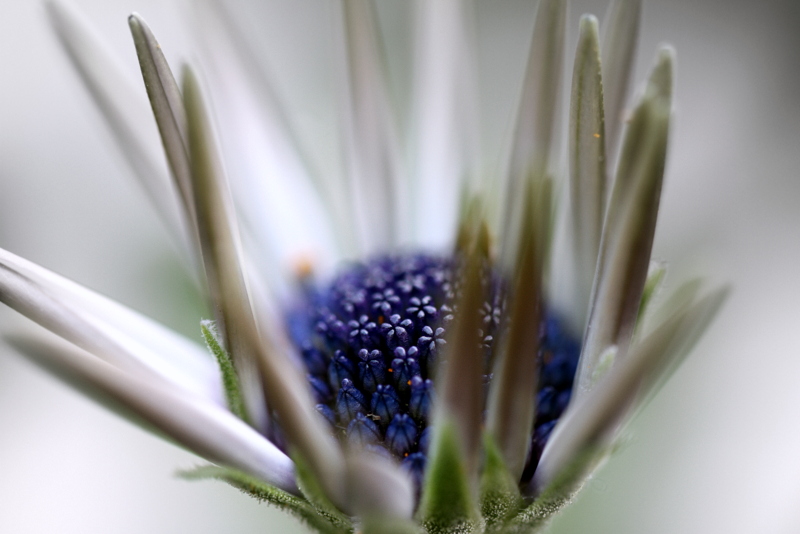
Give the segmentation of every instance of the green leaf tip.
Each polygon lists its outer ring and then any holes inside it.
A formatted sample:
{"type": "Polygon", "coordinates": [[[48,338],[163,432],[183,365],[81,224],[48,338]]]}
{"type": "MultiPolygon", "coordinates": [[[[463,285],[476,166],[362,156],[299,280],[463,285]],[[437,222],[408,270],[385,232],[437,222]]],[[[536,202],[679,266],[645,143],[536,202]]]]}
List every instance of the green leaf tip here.
{"type": "Polygon", "coordinates": [[[296,497],[237,470],[211,465],[207,465],[188,470],[178,471],[177,476],[189,481],[212,479],[220,480],[256,499],[274,506],[299,519],[312,529],[324,534],[344,534],[350,530],[334,523],[317,512],[315,508],[304,499],[296,497]]]}
{"type": "Polygon", "coordinates": [[[486,532],[498,531],[500,526],[522,509],[523,502],[516,479],[510,472],[503,458],[503,454],[494,438],[487,433],[484,437],[484,451],[485,455],[480,484],[480,501],[481,511],[486,523],[486,532]]]}
{"type": "Polygon", "coordinates": [[[456,426],[451,420],[442,419],[437,426],[435,437],[432,446],[418,513],[418,518],[429,534],[445,534],[461,532],[471,532],[479,523],[478,509],[471,485],[456,426]]]}
{"type": "Polygon", "coordinates": [[[232,360],[227,351],[223,348],[217,331],[215,322],[210,320],[204,320],[200,322],[202,335],[208,349],[215,357],[219,366],[222,376],[223,385],[229,409],[238,417],[243,420],[249,422],[246,411],[244,399],[242,394],[240,381],[232,360]]]}

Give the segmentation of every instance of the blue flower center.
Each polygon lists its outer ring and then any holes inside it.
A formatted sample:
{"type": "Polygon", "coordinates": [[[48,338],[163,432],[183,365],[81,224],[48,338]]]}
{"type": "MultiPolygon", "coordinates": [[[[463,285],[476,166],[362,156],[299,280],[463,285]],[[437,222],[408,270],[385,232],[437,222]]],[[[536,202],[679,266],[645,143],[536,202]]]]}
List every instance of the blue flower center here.
{"type": "MultiPolygon", "coordinates": [[[[381,257],[347,267],[327,286],[307,286],[303,302],[286,314],[291,336],[300,349],[307,371],[307,378],[316,398],[318,411],[328,420],[341,440],[357,444],[378,453],[398,458],[420,484],[431,436],[430,419],[436,395],[435,375],[437,361],[445,350],[448,327],[453,317],[458,291],[457,260],[452,257],[407,254],[381,257]]],[[[523,479],[531,477],[550,433],[569,402],[580,347],[578,342],[567,334],[554,316],[548,314],[540,326],[540,379],[530,457],[523,479]]],[[[487,299],[481,309],[482,327],[478,334],[485,352],[484,384],[488,387],[494,348],[506,327],[504,282],[497,273],[488,270],[483,276],[487,299]]]]}

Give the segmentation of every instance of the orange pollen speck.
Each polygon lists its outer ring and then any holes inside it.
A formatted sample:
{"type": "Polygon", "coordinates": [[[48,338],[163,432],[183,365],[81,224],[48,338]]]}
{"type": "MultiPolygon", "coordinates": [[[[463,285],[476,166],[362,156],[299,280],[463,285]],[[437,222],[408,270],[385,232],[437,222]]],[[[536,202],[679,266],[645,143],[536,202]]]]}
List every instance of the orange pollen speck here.
{"type": "Polygon", "coordinates": [[[300,255],[293,263],[292,268],[296,277],[299,279],[306,279],[313,275],[314,269],[314,261],[310,255],[300,255]]]}
{"type": "Polygon", "coordinates": [[[600,134],[599,133],[595,133],[592,135],[596,138],[600,138],[600,134]]]}

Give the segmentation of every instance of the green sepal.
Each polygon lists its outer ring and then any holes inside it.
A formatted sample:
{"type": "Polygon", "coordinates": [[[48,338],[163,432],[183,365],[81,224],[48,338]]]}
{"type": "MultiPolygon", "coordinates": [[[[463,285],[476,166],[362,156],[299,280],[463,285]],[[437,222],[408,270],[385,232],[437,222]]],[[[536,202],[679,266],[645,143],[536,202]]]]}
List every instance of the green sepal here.
{"type": "Polygon", "coordinates": [[[429,534],[448,534],[454,532],[471,532],[479,523],[477,504],[472,491],[455,424],[451,420],[442,419],[437,425],[436,433],[429,457],[422,494],[417,516],[429,534]]]}
{"type": "Polygon", "coordinates": [[[572,503],[577,494],[582,488],[588,476],[610,452],[610,448],[606,446],[591,446],[586,448],[580,453],[546,486],[530,505],[519,513],[501,532],[505,534],[519,533],[534,534],[545,529],[559,512],[572,503]]]}
{"type": "Polygon", "coordinates": [[[208,349],[215,357],[220,369],[227,402],[229,408],[236,416],[245,421],[249,422],[247,416],[239,378],[231,358],[227,351],[223,348],[218,336],[215,322],[210,320],[204,320],[200,322],[202,335],[208,349]]]}
{"type": "Polygon", "coordinates": [[[483,441],[485,457],[480,483],[480,504],[483,517],[486,522],[486,532],[499,532],[501,525],[520,511],[524,503],[517,482],[511,474],[505,462],[501,451],[494,438],[489,434],[485,432],[483,441]]]}
{"type": "Polygon", "coordinates": [[[324,534],[343,534],[351,531],[334,523],[317,512],[315,508],[303,498],[294,496],[235,469],[210,465],[205,465],[193,469],[177,472],[178,476],[186,480],[197,480],[214,479],[223,481],[256,499],[274,506],[299,519],[313,529],[324,534]]]}
{"type": "Polygon", "coordinates": [[[351,532],[354,530],[352,520],[335,507],[327,496],[303,457],[298,451],[294,450],[289,454],[295,466],[295,472],[298,486],[308,502],[313,508],[317,514],[321,516],[341,531],[346,532],[351,532]]]}

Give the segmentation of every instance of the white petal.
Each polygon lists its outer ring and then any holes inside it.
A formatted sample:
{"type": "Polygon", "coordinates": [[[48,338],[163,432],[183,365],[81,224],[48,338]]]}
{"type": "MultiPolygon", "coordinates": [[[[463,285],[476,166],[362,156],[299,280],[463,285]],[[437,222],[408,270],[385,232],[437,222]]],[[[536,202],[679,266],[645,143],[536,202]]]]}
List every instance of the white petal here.
{"type": "Polygon", "coordinates": [[[544,487],[586,447],[595,444],[602,444],[613,436],[621,421],[637,406],[641,406],[653,393],[655,388],[662,383],[665,374],[673,370],[685,355],[716,313],[727,295],[727,288],[714,292],[676,313],[652,333],[632,348],[627,358],[618,363],[585,396],[572,403],[557,425],[544,450],[534,478],[529,489],[535,491],[544,487]]]}
{"type": "Polygon", "coordinates": [[[414,117],[412,136],[413,179],[411,193],[413,216],[414,243],[426,247],[450,246],[456,229],[459,196],[465,179],[477,168],[476,155],[477,136],[476,95],[472,92],[477,85],[475,81],[475,59],[468,24],[471,20],[467,3],[460,0],[418,0],[415,60],[414,117]]]}
{"type": "Polygon", "coordinates": [[[255,319],[240,259],[239,235],[233,212],[231,195],[219,161],[210,123],[197,80],[190,68],[185,68],[183,83],[184,103],[188,117],[189,149],[201,247],[211,295],[218,312],[218,325],[235,364],[249,372],[245,365],[258,365],[263,383],[263,389],[270,407],[278,416],[282,428],[291,444],[303,457],[330,499],[341,509],[346,509],[347,503],[344,497],[344,459],[341,449],[331,435],[326,424],[315,410],[309,386],[288,355],[260,331],[255,319]]]}
{"type": "Polygon", "coordinates": [[[122,369],[166,381],[217,403],[224,404],[221,380],[217,366],[204,349],[146,317],[88,289],[0,248],[0,300],[38,323],[70,341],[122,369]]]}
{"type": "Polygon", "coordinates": [[[618,359],[624,359],[632,336],[649,265],[663,180],[670,123],[673,55],[666,49],[660,52],[657,64],[651,75],[647,90],[636,109],[627,129],[613,190],[606,217],[585,336],[576,378],[574,394],[579,397],[585,394],[591,386],[591,377],[598,357],[605,348],[612,345],[618,346],[618,359]]]}
{"type": "Polygon", "coordinates": [[[159,45],[147,24],[138,14],[134,13],[129,16],[128,21],[133,38],[144,82],[165,151],[177,189],[182,199],[185,219],[193,230],[195,218],[187,150],[186,127],[186,118],[181,99],[180,91],[159,45]]]}
{"type": "Polygon", "coordinates": [[[517,118],[517,124],[511,152],[507,181],[505,188],[506,201],[503,207],[503,260],[508,265],[513,265],[514,258],[508,256],[519,241],[518,231],[526,180],[532,176],[541,177],[547,170],[552,145],[559,90],[563,65],[563,55],[566,26],[566,2],[562,0],[541,0],[537,9],[533,35],[517,118]]]}
{"type": "Polygon", "coordinates": [[[604,97],[606,112],[606,145],[611,156],[609,160],[613,162],[618,146],[619,135],[625,120],[626,112],[625,108],[630,86],[641,18],[641,0],[614,0],[609,7],[608,13],[604,22],[606,27],[603,42],[602,54],[604,89],[604,97]]]}
{"type": "Polygon", "coordinates": [[[575,317],[581,317],[580,328],[584,327],[600,245],[606,202],[606,156],[603,99],[597,20],[592,15],[585,15],[581,20],[579,41],[574,64],[570,110],[569,147],[569,158],[571,205],[575,259],[576,286],[579,298],[575,299],[575,317]]]}
{"type": "Polygon", "coordinates": [[[194,266],[194,261],[191,235],[180,212],[178,197],[169,177],[157,131],[152,121],[146,98],[141,88],[126,76],[119,67],[120,63],[107,52],[108,48],[79,14],[67,4],[59,1],[48,1],[46,5],[51,22],[61,42],[108,124],[118,145],[148,196],[190,264],[194,266]]]}
{"type": "MultiPolygon", "coordinates": [[[[467,253],[462,280],[461,295],[454,321],[447,329],[447,342],[444,352],[437,366],[437,399],[433,419],[435,428],[443,428],[445,421],[453,421],[458,434],[469,480],[474,484],[477,480],[481,430],[483,422],[483,352],[477,334],[481,326],[480,309],[485,299],[481,278],[481,265],[485,257],[474,250],[467,253]]],[[[439,441],[434,433],[432,449],[436,448],[439,441]]],[[[436,457],[436,451],[432,450],[430,456],[436,457]]]]}
{"type": "Polygon", "coordinates": [[[413,484],[408,475],[394,463],[382,457],[362,451],[350,451],[347,457],[347,481],[348,497],[353,513],[360,516],[376,516],[392,518],[410,518],[414,512],[415,500],[415,492],[413,484]]]}
{"type": "Polygon", "coordinates": [[[486,423],[487,430],[495,439],[511,475],[518,480],[523,472],[529,450],[533,428],[539,374],[538,370],[539,330],[542,314],[542,276],[550,232],[551,198],[551,183],[547,181],[532,182],[524,211],[522,237],[518,250],[515,254],[517,264],[514,271],[513,288],[509,295],[509,319],[507,332],[503,337],[500,354],[493,366],[493,376],[489,390],[486,423]]]}
{"type": "Polygon", "coordinates": [[[354,209],[360,217],[358,228],[361,234],[363,252],[368,255],[393,249],[404,239],[403,232],[409,222],[405,209],[407,192],[398,167],[400,150],[397,141],[382,52],[382,47],[372,0],[342,0],[345,58],[343,62],[348,77],[343,77],[346,97],[342,102],[351,195],[354,209]]]}
{"type": "Polygon", "coordinates": [[[255,57],[226,9],[212,0],[199,3],[197,11],[198,40],[213,75],[209,79],[215,101],[228,174],[250,253],[263,265],[274,266],[263,278],[275,291],[285,291],[275,282],[291,279],[298,264],[309,260],[322,271],[331,268],[343,253],[353,254],[352,224],[348,219],[350,212],[344,209],[346,188],[331,180],[333,173],[318,173],[304,152],[270,76],[263,71],[262,58],[255,57]]]}
{"type": "Polygon", "coordinates": [[[86,352],[61,340],[50,339],[12,338],[10,343],[27,357],[80,390],[121,411],[208,460],[238,469],[291,493],[298,494],[291,460],[269,441],[228,411],[214,404],[169,389],[125,373],[105,363],[86,352]]]}

